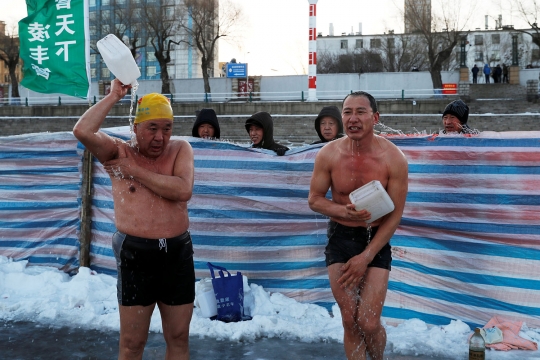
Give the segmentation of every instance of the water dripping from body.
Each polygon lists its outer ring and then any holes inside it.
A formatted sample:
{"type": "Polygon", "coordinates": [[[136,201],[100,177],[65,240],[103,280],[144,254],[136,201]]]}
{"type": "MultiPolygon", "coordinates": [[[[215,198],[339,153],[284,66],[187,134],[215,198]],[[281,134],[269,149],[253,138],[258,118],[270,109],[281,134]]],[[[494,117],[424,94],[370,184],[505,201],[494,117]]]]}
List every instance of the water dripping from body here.
{"type": "Polygon", "coordinates": [[[139,86],[138,82],[134,82],[136,83],[132,85],[131,97],[129,115],[130,130],[131,146],[135,146],[136,144],[136,140],[134,131],[133,114],[133,110],[136,97],[136,93],[139,86]]]}

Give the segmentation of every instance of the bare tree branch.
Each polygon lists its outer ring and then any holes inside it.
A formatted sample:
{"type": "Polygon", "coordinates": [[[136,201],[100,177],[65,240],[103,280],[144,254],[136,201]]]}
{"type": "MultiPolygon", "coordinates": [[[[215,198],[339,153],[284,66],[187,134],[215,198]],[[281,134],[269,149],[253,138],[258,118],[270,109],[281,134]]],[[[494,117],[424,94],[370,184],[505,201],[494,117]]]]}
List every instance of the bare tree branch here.
{"type": "Polygon", "coordinates": [[[220,7],[218,1],[214,0],[184,0],[181,10],[183,15],[180,19],[178,25],[181,30],[182,36],[179,41],[190,47],[196,48],[201,61],[201,69],[204,82],[204,90],[207,94],[211,92],[209,81],[209,77],[213,76],[216,69],[216,63],[218,44],[218,40],[229,36],[234,33],[235,27],[242,23],[243,14],[240,8],[232,2],[224,1],[220,7]]]}
{"type": "Polygon", "coordinates": [[[17,35],[16,26],[14,25],[12,31],[0,32],[0,60],[5,63],[8,68],[12,89],[11,96],[14,98],[18,98],[20,97],[18,85],[19,85],[19,80],[17,77],[17,66],[19,62],[19,55],[20,43],[19,38],[17,35]]]}

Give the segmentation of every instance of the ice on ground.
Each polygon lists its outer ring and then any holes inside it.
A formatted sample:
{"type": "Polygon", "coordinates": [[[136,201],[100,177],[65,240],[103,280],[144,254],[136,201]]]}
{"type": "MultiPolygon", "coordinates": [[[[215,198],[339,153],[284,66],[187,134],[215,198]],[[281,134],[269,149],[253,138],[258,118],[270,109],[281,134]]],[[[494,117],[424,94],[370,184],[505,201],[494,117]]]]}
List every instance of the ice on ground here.
{"type": "MultiPolygon", "coordinates": [[[[97,273],[87,268],[81,267],[77,275],[70,276],[55,268],[40,266],[28,266],[26,261],[15,262],[0,255],[0,320],[35,321],[42,323],[105,330],[119,330],[118,304],[116,297],[116,279],[111,276],[97,273]]],[[[202,317],[200,308],[194,308],[190,329],[190,335],[228,341],[253,341],[259,338],[278,338],[308,342],[343,342],[343,330],[338,305],[332,307],[332,316],[325,308],[312,304],[300,303],[279,293],[271,293],[255,283],[251,283],[244,277],[245,312],[252,316],[252,320],[234,323],[225,323],[202,317]]],[[[468,350],[467,339],[473,330],[462,321],[456,320],[445,326],[431,326],[418,319],[410,319],[396,326],[385,325],[387,333],[387,353],[414,356],[426,356],[465,359],[468,350]]],[[[540,359],[540,351],[516,351],[502,352],[489,350],[489,360],[540,359]]],[[[519,336],[536,342],[540,342],[540,329],[529,329],[525,323],[519,336]]],[[[161,320],[157,307],[151,319],[150,332],[161,332],[161,320]]]]}

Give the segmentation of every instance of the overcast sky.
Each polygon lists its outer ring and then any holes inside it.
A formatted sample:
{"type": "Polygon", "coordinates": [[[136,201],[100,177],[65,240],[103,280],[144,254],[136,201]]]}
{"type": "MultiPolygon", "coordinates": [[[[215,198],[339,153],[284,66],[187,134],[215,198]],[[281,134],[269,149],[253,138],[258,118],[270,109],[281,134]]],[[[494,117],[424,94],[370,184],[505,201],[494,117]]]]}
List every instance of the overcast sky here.
{"type": "MultiPolygon", "coordinates": [[[[235,57],[240,62],[249,62],[249,75],[269,75],[308,74],[307,61],[309,18],[309,0],[229,0],[242,7],[245,17],[240,33],[229,41],[220,41],[219,61],[228,61],[235,57]]],[[[317,6],[317,32],[328,35],[330,22],[334,27],[334,34],[358,32],[360,22],[363,34],[378,34],[392,29],[397,33],[404,31],[402,14],[403,0],[319,0],[317,6]]],[[[511,0],[432,0],[433,12],[441,13],[441,1],[445,3],[445,11],[452,11],[452,7],[459,10],[460,23],[470,18],[465,29],[484,28],[485,15],[489,15],[489,27],[493,28],[499,14],[503,15],[503,24],[512,24],[518,27],[526,27],[511,5],[511,0]]],[[[0,0],[0,19],[12,24],[26,16],[25,0],[0,0]]]]}

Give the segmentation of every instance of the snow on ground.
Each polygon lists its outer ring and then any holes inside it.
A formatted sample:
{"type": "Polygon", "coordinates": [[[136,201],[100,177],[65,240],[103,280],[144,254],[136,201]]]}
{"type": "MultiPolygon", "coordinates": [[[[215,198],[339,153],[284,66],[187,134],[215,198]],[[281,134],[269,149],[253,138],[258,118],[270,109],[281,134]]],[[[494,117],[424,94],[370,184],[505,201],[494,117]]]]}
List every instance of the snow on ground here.
{"type": "MultiPolygon", "coordinates": [[[[51,267],[34,266],[28,267],[26,261],[15,262],[0,255],[0,320],[22,321],[27,320],[43,323],[104,330],[119,330],[118,304],[116,298],[116,278],[98,273],[82,267],[77,275],[71,276],[51,267]]],[[[342,341],[343,332],[339,310],[334,304],[332,317],[322,306],[299,303],[279,293],[269,293],[257,284],[251,283],[247,286],[248,279],[244,278],[246,312],[252,316],[253,320],[236,323],[225,323],[202,317],[200,309],[195,308],[190,329],[190,335],[232,341],[252,341],[261,337],[291,339],[305,342],[342,341]]],[[[444,326],[430,326],[418,319],[410,319],[397,326],[385,325],[388,336],[386,352],[402,355],[463,358],[467,351],[467,339],[472,331],[468,325],[458,320],[444,326]]],[[[511,351],[507,352],[489,351],[489,360],[540,359],[540,351],[511,351]]],[[[540,343],[540,329],[528,329],[525,323],[519,336],[540,343]]],[[[150,326],[151,332],[161,332],[161,320],[156,307],[150,326]]]]}

